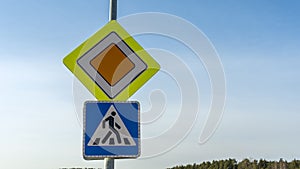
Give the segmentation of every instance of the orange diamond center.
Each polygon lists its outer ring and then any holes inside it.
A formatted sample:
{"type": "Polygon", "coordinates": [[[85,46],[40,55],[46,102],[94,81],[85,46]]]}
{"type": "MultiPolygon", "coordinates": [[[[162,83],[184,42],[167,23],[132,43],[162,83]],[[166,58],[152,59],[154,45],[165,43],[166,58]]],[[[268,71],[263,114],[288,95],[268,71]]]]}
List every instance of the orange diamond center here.
{"type": "Polygon", "coordinates": [[[130,60],[115,44],[112,44],[108,47],[91,61],[90,63],[105,80],[112,86],[113,86],[119,81],[128,73],[133,69],[135,65],[130,60]]]}

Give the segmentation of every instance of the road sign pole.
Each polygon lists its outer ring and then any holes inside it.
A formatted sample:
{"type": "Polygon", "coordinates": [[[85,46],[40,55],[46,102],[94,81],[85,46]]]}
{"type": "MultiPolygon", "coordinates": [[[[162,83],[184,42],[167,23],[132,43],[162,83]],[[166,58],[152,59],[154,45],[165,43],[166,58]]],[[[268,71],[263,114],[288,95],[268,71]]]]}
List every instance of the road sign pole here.
{"type": "Polygon", "coordinates": [[[112,158],[105,158],[104,161],[104,169],[114,169],[114,159],[112,158]]]}
{"type": "Polygon", "coordinates": [[[113,20],[117,20],[117,0],[110,0],[110,21],[113,20]]]}
{"type": "MultiPolygon", "coordinates": [[[[110,0],[110,14],[109,19],[110,21],[118,19],[117,18],[117,0],[110,0]]],[[[114,159],[112,158],[105,158],[104,161],[104,169],[114,169],[114,159]]]]}

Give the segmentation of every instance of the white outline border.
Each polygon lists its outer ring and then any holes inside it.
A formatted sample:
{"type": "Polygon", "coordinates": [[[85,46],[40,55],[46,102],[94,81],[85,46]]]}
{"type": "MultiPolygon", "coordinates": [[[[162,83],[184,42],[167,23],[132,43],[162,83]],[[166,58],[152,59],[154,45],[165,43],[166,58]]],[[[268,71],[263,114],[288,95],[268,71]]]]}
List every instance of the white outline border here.
{"type": "Polygon", "coordinates": [[[83,131],[82,135],[83,137],[82,148],[83,158],[86,160],[102,160],[105,158],[123,159],[127,158],[126,159],[130,158],[135,159],[141,156],[141,138],[140,115],[140,103],[137,101],[87,101],[84,103],[83,118],[83,131]],[[85,142],[86,124],[86,104],[88,103],[108,103],[112,104],[117,103],[127,103],[131,104],[134,103],[138,105],[138,145],[137,143],[138,149],[138,154],[136,155],[112,155],[94,156],[95,155],[91,156],[85,154],[85,142]]]}
{"type": "Polygon", "coordinates": [[[116,32],[113,31],[110,33],[93,47],[84,54],[78,58],[77,63],[92,80],[96,83],[98,87],[100,87],[109,98],[113,99],[119,94],[127,87],[142,73],[148,68],[147,64],[136,54],[138,52],[133,51],[130,47],[126,42],[122,40],[116,32]],[[102,76],[98,71],[93,68],[90,62],[111,45],[111,44],[115,44],[124,54],[134,65],[134,68],[131,70],[123,77],[112,87],[102,76]]]}

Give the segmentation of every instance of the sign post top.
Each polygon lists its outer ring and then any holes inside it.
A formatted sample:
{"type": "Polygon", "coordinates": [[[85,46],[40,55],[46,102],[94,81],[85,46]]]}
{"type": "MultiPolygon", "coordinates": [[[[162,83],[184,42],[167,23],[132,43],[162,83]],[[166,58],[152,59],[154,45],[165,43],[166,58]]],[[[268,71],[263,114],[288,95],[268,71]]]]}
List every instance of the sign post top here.
{"type": "Polygon", "coordinates": [[[112,20],[117,20],[117,0],[110,0],[110,20],[109,18],[110,22],[112,20]]]}

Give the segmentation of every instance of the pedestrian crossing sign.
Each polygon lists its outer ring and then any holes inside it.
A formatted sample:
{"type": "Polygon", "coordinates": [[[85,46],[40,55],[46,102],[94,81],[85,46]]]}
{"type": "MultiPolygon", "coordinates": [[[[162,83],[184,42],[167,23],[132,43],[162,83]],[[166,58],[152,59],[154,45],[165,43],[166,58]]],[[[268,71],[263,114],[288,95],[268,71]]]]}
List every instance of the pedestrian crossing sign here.
{"type": "Polygon", "coordinates": [[[95,160],[107,158],[137,158],[140,154],[140,110],[138,102],[93,102],[89,101],[85,103],[84,114],[83,156],[87,160],[95,160]]]}

